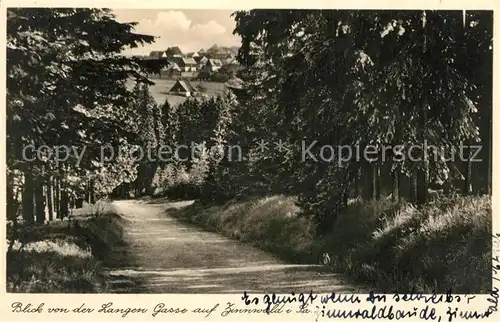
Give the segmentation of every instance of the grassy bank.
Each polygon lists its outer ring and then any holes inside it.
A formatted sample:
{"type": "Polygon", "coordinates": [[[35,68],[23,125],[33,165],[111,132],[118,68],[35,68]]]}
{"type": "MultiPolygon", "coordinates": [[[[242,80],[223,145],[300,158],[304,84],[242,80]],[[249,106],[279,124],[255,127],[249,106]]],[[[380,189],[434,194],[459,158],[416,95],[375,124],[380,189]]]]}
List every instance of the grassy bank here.
{"type": "Polygon", "coordinates": [[[103,268],[111,257],[110,253],[123,243],[123,218],[113,213],[110,207],[100,205],[79,210],[71,221],[54,221],[42,226],[20,226],[16,242],[11,245],[11,250],[7,252],[7,292],[38,292],[42,293],[53,292],[79,293],[94,292],[107,292],[108,287],[103,275],[103,268]]]}
{"type": "Polygon", "coordinates": [[[378,291],[392,291],[445,292],[449,287],[455,292],[485,292],[491,287],[491,202],[489,197],[466,197],[434,203],[418,209],[407,203],[398,204],[387,200],[367,202],[354,202],[342,213],[328,235],[321,238],[314,234],[315,228],[310,219],[300,215],[300,209],[296,207],[293,198],[281,196],[264,197],[242,202],[231,202],[222,206],[203,207],[197,203],[178,211],[170,211],[174,216],[269,251],[284,259],[299,263],[314,263],[321,252],[326,251],[332,256],[332,270],[346,273],[356,280],[367,284],[378,291]]]}

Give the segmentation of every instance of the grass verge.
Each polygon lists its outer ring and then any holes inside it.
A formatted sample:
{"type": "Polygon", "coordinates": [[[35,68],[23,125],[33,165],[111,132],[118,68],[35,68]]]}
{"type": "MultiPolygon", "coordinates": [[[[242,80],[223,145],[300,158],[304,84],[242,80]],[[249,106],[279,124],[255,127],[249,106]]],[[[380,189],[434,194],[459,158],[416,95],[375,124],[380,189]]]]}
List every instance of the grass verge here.
{"type": "Polygon", "coordinates": [[[108,208],[103,212],[98,212],[94,209],[85,209],[74,216],[74,220],[68,221],[54,221],[42,226],[25,226],[21,224],[18,229],[18,237],[12,245],[12,249],[7,252],[7,292],[34,293],[85,293],[108,292],[108,286],[103,274],[103,269],[112,258],[116,262],[116,256],[108,256],[123,244],[123,219],[108,208]]]}
{"type": "Polygon", "coordinates": [[[353,203],[339,215],[330,233],[323,237],[316,237],[314,224],[296,207],[294,198],[282,196],[273,196],[264,198],[256,198],[246,201],[233,201],[221,206],[203,207],[200,203],[168,212],[177,218],[250,244],[272,253],[286,260],[297,263],[316,263],[319,253],[327,251],[332,259],[332,270],[342,272],[380,292],[444,292],[450,289],[456,293],[486,293],[491,287],[491,227],[492,223],[491,200],[488,196],[476,197],[462,197],[451,200],[443,200],[418,208],[406,203],[397,203],[386,200],[353,203]]]}

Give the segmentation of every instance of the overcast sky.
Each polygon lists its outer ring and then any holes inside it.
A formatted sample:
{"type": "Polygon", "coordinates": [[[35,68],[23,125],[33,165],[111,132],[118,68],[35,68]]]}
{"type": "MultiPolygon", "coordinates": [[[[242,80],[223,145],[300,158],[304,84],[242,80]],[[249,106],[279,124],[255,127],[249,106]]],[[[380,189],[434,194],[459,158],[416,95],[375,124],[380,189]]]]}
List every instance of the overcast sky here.
{"type": "Polygon", "coordinates": [[[202,48],[206,49],[215,43],[222,46],[235,46],[240,45],[240,37],[232,35],[235,25],[234,19],[230,15],[234,12],[230,10],[172,10],[160,9],[156,10],[152,9],[115,9],[114,11],[116,18],[119,22],[138,22],[135,32],[149,35],[160,36],[155,43],[139,48],[131,49],[124,52],[127,55],[146,55],[153,50],[165,50],[169,47],[174,46],[179,46],[183,52],[188,52],[197,51],[202,48]]]}

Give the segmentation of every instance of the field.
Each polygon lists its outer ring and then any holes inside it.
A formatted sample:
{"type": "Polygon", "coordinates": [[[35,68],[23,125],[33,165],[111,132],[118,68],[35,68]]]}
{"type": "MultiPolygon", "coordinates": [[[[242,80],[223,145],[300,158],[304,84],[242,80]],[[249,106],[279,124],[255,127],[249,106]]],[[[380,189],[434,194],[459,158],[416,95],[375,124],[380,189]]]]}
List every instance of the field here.
{"type": "MultiPolygon", "coordinates": [[[[163,104],[168,97],[170,105],[175,105],[183,102],[187,98],[182,96],[174,95],[169,95],[168,92],[175,82],[175,80],[169,79],[164,79],[152,78],[151,80],[156,83],[150,87],[150,91],[155,99],[159,104],[163,104]]],[[[205,93],[209,96],[216,96],[223,93],[225,87],[224,83],[220,83],[207,81],[191,81],[191,83],[195,88],[201,83],[207,88],[205,93]]]]}

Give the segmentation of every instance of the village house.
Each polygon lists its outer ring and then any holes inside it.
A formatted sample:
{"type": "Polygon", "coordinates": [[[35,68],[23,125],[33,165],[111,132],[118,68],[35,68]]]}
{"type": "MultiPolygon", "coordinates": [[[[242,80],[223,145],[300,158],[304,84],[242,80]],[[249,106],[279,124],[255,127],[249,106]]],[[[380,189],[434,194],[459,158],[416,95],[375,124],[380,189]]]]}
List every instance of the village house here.
{"type": "Polygon", "coordinates": [[[153,59],[157,59],[166,58],[167,56],[165,51],[151,51],[149,55],[149,58],[153,59]]]}
{"type": "Polygon", "coordinates": [[[197,93],[195,89],[188,80],[177,80],[175,84],[173,85],[169,91],[170,95],[171,94],[181,95],[186,97],[193,96],[197,93]]]}
{"type": "Polygon", "coordinates": [[[165,51],[166,57],[182,57],[184,56],[182,52],[178,46],[173,46],[175,47],[170,47],[166,50],[165,51]]]}
{"type": "Polygon", "coordinates": [[[198,57],[194,58],[198,65],[198,70],[201,70],[206,63],[207,63],[208,59],[206,56],[200,56],[202,57],[198,57]]]}
{"type": "Polygon", "coordinates": [[[180,67],[174,62],[169,62],[169,63],[165,69],[162,73],[162,75],[173,78],[178,77],[182,75],[182,71],[180,67]]]}
{"type": "Polygon", "coordinates": [[[207,61],[202,68],[203,73],[212,74],[212,73],[217,71],[218,70],[222,67],[222,62],[218,59],[208,59],[207,61]]]}
{"type": "Polygon", "coordinates": [[[167,67],[168,68],[173,70],[182,71],[182,70],[178,65],[178,64],[174,62],[170,62],[167,67]]]}
{"type": "Polygon", "coordinates": [[[205,56],[197,56],[195,57],[191,57],[197,62],[195,63],[200,64],[201,60],[204,59],[205,59],[205,63],[207,59],[205,56]]]}
{"type": "Polygon", "coordinates": [[[189,52],[191,53],[187,53],[186,56],[186,57],[190,58],[194,58],[194,59],[198,57],[199,57],[201,56],[197,53],[199,52],[189,52]]]}
{"type": "Polygon", "coordinates": [[[197,64],[195,60],[192,58],[180,58],[178,64],[179,66],[183,71],[188,72],[196,72],[197,68],[197,64]]]}

